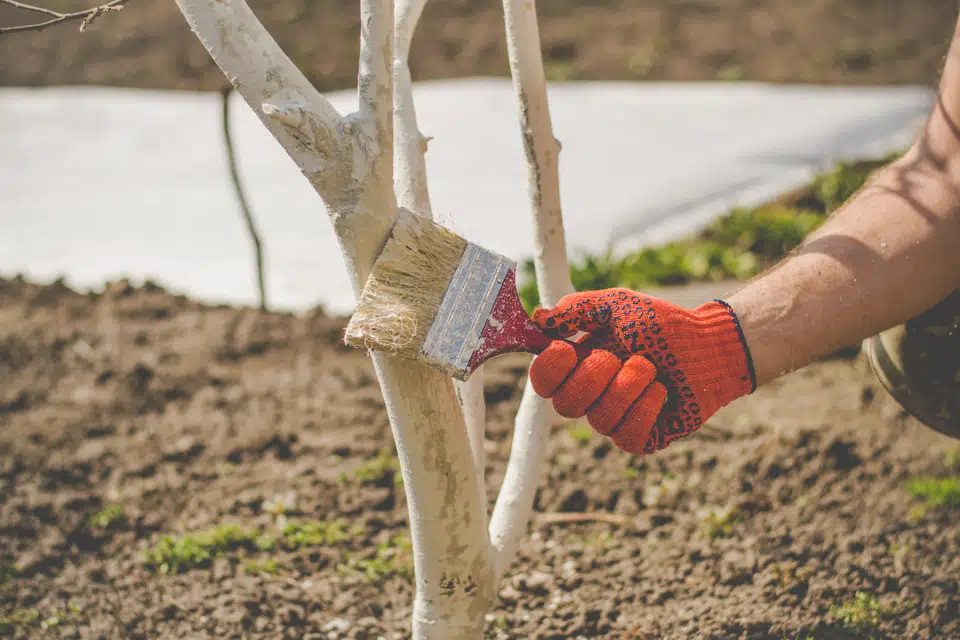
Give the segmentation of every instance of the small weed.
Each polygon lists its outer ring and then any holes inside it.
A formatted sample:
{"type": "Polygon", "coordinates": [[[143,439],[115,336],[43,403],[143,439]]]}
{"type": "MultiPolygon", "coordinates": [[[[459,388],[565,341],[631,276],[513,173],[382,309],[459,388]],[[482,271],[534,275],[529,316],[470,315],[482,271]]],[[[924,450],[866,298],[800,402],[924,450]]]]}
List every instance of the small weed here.
{"type": "Polygon", "coordinates": [[[56,610],[49,616],[41,621],[40,628],[46,630],[56,628],[64,624],[68,623],[79,614],[80,610],[79,606],[73,603],[69,603],[66,608],[56,610]]]}
{"type": "Polygon", "coordinates": [[[581,545],[585,547],[605,548],[616,545],[617,540],[608,530],[594,535],[581,535],[572,533],[563,537],[563,544],[566,546],[574,546],[581,545]]]}
{"type": "Polygon", "coordinates": [[[927,513],[928,509],[927,505],[915,505],[910,508],[907,516],[910,523],[915,525],[922,522],[927,513]]]}
{"type": "Polygon", "coordinates": [[[805,567],[799,567],[796,562],[783,562],[772,565],[772,572],[780,585],[785,586],[806,581],[812,574],[811,570],[805,567]]]}
{"type": "Polygon", "coordinates": [[[122,505],[115,504],[111,504],[90,516],[88,521],[90,526],[94,528],[106,530],[112,525],[121,521],[125,518],[125,513],[122,505]]]}
{"type": "Polygon", "coordinates": [[[841,621],[845,628],[859,632],[874,628],[879,624],[881,617],[891,614],[893,610],[880,604],[875,597],[867,593],[858,591],[854,599],[846,601],[840,605],[831,607],[830,613],[841,621]]]}
{"type": "MultiPolygon", "coordinates": [[[[352,478],[363,484],[373,484],[382,486],[390,482],[396,486],[402,484],[402,477],[398,460],[389,449],[382,449],[376,457],[361,464],[352,474],[352,478]]],[[[341,474],[340,481],[345,483],[349,481],[351,476],[347,474],[341,474]]]]}
{"type": "Polygon", "coordinates": [[[248,574],[258,574],[262,573],[272,575],[276,575],[279,571],[279,566],[276,560],[252,560],[244,563],[243,568],[244,572],[248,574]]]}
{"type": "Polygon", "coordinates": [[[296,549],[301,547],[330,546],[351,540],[352,535],[346,531],[346,523],[341,518],[331,521],[288,522],[283,530],[286,546],[291,549],[296,549]]]}
{"type": "Polygon", "coordinates": [[[960,449],[955,448],[947,451],[943,455],[944,464],[949,469],[953,470],[960,466],[960,449]]]}
{"type": "Polygon", "coordinates": [[[296,496],[295,492],[291,491],[284,494],[278,494],[271,499],[265,500],[262,506],[262,511],[271,515],[278,520],[291,513],[296,511],[296,496]]]}
{"type": "Polygon", "coordinates": [[[640,470],[634,467],[627,467],[621,470],[621,476],[626,479],[634,479],[639,478],[640,474],[640,470]]]}
{"type": "Polygon", "coordinates": [[[576,442],[582,445],[588,443],[592,437],[594,432],[588,424],[578,423],[568,426],[567,434],[576,442]]]}
{"type": "Polygon", "coordinates": [[[8,634],[20,629],[26,629],[32,627],[39,619],[40,615],[37,611],[18,609],[6,616],[0,616],[0,633],[8,634]]]}
{"type": "Polygon", "coordinates": [[[932,478],[915,478],[907,481],[906,488],[911,495],[922,500],[927,507],[934,508],[944,505],[960,506],[960,475],[949,478],[938,479],[932,478]]]}
{"type": "Polygon", "coordinates": [[[175,574],[184,572],[195,567],[205,566],[214,558],[226,552],[242,548],[253,550],[269,550],[273,545],[273,540],[254,529],[245,529],[235,524],[225,524],[203,531],[181,537],[163,536],[154,547],[144,552],[144,562],[149,568],[163,574],[175,574]]]}
{"type": "Polygon", "coordinates": [[[0,563],[0,587],[5,586],[21,572],[19,568],[13,561],[4,561],[0,563]]]}
{"type": "Polygon", "coordinates": [[[374,557],[361,559],[348,555],[346,564],[341,564],[338,568],[340,573],[358,572],[364,575],[370,582],[378,582],[392,576],[397,576],[409,581],[413,578],[412,545],[408,537],[404,533],[388,539],[378,545],[374,557]]]}
{"type": "Polygon", "coordinates": [[[734,507],[726,507],[718,509],[709,509],[704,516],[705,534],[708,538],[713,539],[732,537],[734,533],[734,529],[735,525],[743,521],[743,515],[734,507]]]}
{"type": "Polygon", "coordinates": [[[18,630],[25,630],[37,627],[42,630],[49,630],[57,628],[72,621],[80,612],[79,606],[71,602],[66,607],[56,609],[49,615],[43,618],[37,610],[17,609],[7,616],[0,616],[0,634],[11,634],[18,630]]]}

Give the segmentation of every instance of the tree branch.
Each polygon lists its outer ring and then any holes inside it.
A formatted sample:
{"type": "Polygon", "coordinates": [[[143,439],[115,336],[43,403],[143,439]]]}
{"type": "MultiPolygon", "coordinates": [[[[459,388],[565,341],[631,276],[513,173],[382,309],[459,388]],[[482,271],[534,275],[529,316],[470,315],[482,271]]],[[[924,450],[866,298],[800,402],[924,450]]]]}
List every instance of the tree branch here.
{"type": "Polygon", "coordinates": [[[412,87],[412,80],[407,59],[413,34],[426,0],[397,0],[395,20],[395,34],[393,58],[394,91],[394,183],[399,205],[408,209],[419,215],[433,217],[427,182],[425,161],[426,143],[418,127],[412,87]]]}
{"type": "MultiPolygon", "coordinates": [[[[506,33],[511,73],[517,94],[521,129],[528,165],[528,186],[535,232],[535,263],[538,286],[545,306],[552,306],[563,296],[574,291],[569,274],[560,201],[558,163],[560,146],[552,131],[535,4],[534,0],[503,0],[506,33]]],[[[549,428],[557,416],[550,402],[537,396],[528,382],[516,417],[513,443],[505,476],[491,519],[489,530],[492,543],[497,551],[496,574],[501,577],[514,558],[519,541],[525,533],[530,517],[542,462],[546,456],[549,428]]]]}
{"type": "Polygon", "coordinates": [[[255,256],[255,268],[258,285],[259,303],[260,309],[264,311],[268,310],[264,268],[264,253],[261,239],[241,183],[230,127],[229,97],[233,91],[232,87],[221,91],[221,111],[222,129],[231,179],[241,212],[243,218],[253,245],[255,256]]]}
{"type": "Polygon", "coordinates": [[[62,22],[82,20],[79,30],[83,31],[98,18],[109,11],[120,11],[127,0],[116,0],[80,11],[69,13],[62,13],[45,8],[18,2],[14,0],[0,0],[0,3],[9,5],[19,9],[53,17],[43,22],[9,27],[0,27],[0,34],[21,31],[38,31],[62,22]]]}

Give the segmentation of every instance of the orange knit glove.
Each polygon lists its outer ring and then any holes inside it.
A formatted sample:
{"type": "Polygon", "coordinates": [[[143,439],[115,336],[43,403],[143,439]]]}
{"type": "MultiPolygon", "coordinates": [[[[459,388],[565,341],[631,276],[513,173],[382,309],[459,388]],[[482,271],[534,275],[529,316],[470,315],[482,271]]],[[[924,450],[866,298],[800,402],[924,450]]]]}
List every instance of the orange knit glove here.
{"type": "Polygon", "coordinates": [[[553,309],[535,309],[532,320],[550,337],[567,338],[580,331],[591,333],[582,340],[594,349],[580,361],[571,345],[557,340],[535,358],[530,369],[530,381],[539,396],[551,399],[557,412],[568,419],[586,416],[591,427],[627,453],[650,454],[697,430],[715,412],[738,397],[751,393],[756,385],[751,359],[738,321],[731,308],[724,301],[713,301],[691,310],[628,289],[618,288],[564,296],[553,309]]]}

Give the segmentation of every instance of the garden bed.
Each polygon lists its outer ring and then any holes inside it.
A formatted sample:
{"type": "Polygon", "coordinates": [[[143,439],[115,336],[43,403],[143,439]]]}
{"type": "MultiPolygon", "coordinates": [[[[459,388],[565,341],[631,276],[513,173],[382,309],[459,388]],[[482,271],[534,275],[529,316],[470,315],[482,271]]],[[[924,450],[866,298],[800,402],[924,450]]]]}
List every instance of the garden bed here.
{"type": "MultiPolygon", "coordinates": [[[[195,638],[407,638],[412,594],[405,498],[398,479],[386,411],[368,357],[340,344],[344,320],[317,311],[300,316],[204,305],[149,285],[111,284],[104,293],[80,294],[58,283],[43,286],[10,279],[0,281],[0,568],[0,629],[15,637],[195,638]]],[[[797,372],[723,409],[699,432],[649,459],[622,454],[581,424],[555,425],[536,500],[534,521],[490,617],[489,638],[906,638],[957,638],[958,624],[958,450],[955,443],[905,418],[856,357],[826,361],[797,372]]],[[[485,382],[489,405],[488,480],[491,502],[504,470],[528,356],[509,356],[493,361],[485,382]]]]}

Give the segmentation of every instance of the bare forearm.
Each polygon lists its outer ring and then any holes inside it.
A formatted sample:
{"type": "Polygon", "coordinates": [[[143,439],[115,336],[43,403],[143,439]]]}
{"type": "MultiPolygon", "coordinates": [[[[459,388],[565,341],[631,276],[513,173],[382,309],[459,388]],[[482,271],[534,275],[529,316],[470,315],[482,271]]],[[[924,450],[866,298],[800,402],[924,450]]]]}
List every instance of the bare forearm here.
{"type": "Polygon", "coordinates": [[[853,344],[927,310],[960,286],[960,191],[947,172],[926,160],[918,147],[895,164],[880,170],[866,187],[805,241],[794,255],[732,296],[729,302],[738,315],[751,353],[759,385],[802,366],[836,349],[853,344]]]}
{"type": "Polygon", "coordinates": [[[788,259],[732,296],[728,301],[738,315],[753,361],[759,385],[808,363],[840,347],[849,346],[926,311],[960,287],[960,53],[960,24],[958,20],[942,73],[940,86],[932,113],[916,143],[901,159],[877,172],[865,187],[839,210],[788,259]]]}

